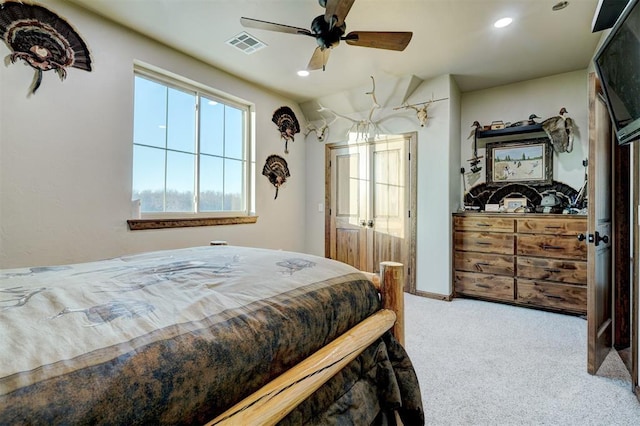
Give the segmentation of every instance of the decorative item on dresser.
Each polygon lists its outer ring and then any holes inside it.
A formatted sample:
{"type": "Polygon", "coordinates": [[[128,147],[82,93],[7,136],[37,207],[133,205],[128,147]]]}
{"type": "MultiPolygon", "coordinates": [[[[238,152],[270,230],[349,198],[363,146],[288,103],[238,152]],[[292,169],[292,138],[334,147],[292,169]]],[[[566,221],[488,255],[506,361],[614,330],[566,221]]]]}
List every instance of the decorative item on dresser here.
{"type": "Polygon", "coordinates": [[[585,315],[587,308],[587,248],[584,238],[587,227],[587,216],[542,214],[453,213],[454,259],[453,283],[455,296],[465,296],[551,310],[558,312],[585,315]]]}

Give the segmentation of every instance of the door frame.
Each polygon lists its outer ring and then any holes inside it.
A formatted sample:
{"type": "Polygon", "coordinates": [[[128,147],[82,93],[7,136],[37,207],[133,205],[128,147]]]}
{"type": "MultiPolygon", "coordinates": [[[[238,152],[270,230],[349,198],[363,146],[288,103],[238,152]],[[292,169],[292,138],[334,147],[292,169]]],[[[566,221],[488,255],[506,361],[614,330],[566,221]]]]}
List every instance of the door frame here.
{"type": "Polygon", "coordinates": [[[630,217],[633,236],[632,245],[633,267],[631,290],[633,297],[631,304],[631,321],[632,327],[631,348],[632,368],[631,367],[632,389],[640,402],[639,353],[639,346],[640,333],[638,329],[638,324],[640,324],[639,312],[640,306],[640,299],[639,295],[640,287],[640,202],[640,142],[636,142],[632,147],[632,159],[633,170],[631,173],[631,179],[633,179],[633,204],[631,208],[632,212],[630,217]]]}
{"type": "MultiPolygon", "coordinates": [[[[407,163],[409,175],[408,181],[409,187],[407,203],[406,207],[408,212],[408,246],[409,259],[404,263],[407,267],[407,276],[405,277],[404,290],[409,293],[416,294],[416,275],[417,207],[417,132],[409,132],[387,135],[390,137],[403,137],[407,142],[407,163]]],[[[325,145],[325,206],[328,206],[325,210],[325,257],[330,258],[331,249],[330,245],[331,219],[332,184],[331,183],[331,153],[332,149],[343,148],[350,145],[359,144],[372,144],[385,142],[386,138],[372,139],[372,140],[353,142],[346,141],[328,144],[325,145]]]]}

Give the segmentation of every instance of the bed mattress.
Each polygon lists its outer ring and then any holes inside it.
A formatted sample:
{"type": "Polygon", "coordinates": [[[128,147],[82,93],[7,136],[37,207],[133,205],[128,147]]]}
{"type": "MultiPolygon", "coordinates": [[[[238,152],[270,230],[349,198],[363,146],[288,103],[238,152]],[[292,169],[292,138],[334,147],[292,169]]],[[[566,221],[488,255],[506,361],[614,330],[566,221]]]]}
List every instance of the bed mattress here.
{"type": "MultiPolygon", "coordinates": [[[[227,246],[208,246],[119,257],[103,261],[61,266],[4,270],[0,272],[0,424],[203,424],[308,356],[380,308],[379,294],[365,276],[350,266],[324,258],[283,251],[227,246]]],[[[302,407],[288,420],[317,417],[315,409],[302,407]]]]}

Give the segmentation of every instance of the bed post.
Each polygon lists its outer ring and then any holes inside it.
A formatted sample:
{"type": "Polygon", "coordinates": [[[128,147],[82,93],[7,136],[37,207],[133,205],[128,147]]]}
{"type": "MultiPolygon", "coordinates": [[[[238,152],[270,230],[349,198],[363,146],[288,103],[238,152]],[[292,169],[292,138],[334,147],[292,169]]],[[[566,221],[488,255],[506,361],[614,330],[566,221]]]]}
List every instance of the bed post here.
{"type": "Polygon", "coordinates": [[[380,291],[383,307],[396,313],[396,321],[392,329],[392,333],[399,342],[404,346],[404,265],[398,262],[386,261],[380,263],[380,291]]]}

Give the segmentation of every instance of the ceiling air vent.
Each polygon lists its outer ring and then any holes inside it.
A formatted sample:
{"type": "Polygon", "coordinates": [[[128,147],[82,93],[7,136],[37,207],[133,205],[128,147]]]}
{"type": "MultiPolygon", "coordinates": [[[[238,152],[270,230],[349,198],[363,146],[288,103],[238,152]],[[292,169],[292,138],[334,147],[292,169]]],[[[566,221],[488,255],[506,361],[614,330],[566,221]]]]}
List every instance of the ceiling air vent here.
{"type": "Polygon", "coordinates": [[[251,54],[267,46],[262,42],[253,36],[245,32],[242,32],[230,39],[226,43],[237,48],[242,51],[246,54],[251,54]]]}

